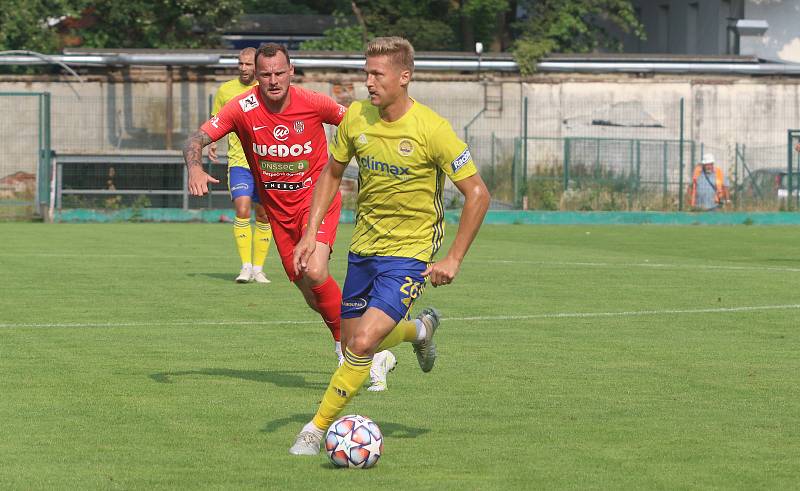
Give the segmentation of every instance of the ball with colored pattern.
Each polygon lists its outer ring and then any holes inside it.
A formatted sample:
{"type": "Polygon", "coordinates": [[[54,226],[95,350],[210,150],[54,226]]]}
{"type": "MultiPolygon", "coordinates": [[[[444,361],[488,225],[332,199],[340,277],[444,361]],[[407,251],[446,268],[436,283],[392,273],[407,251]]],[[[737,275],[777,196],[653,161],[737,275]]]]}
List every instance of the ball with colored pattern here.
{"type": "Polygon", "coordinates": [[[345,468],[360,468],[364,469],[372,467],[378,462],[383,450],[383,437],[378,425],[368,418],[360,415],[347,415],[335,421],[327,431],[325,441],[325,449],[331,461],[336,467],[345,468]]]}

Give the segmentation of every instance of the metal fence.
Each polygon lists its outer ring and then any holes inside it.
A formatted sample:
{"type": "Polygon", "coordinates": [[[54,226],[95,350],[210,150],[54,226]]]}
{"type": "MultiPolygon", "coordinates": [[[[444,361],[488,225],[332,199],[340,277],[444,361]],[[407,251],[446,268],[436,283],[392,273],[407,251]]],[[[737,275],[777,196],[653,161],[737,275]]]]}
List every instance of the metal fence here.
{"type": "MultiPolygon", "coordinates": [[[[654,93],[611,94],[581,85],[457,82],[426,82],[412,85],[412,95],[448,119],[458,135],[468,142],[474,159],[493,194],[493,207],[550,210],[688,210],[687,193],[693,169],[703,153],[713,153],[730,181],[733,210],[781,210],[799,206],[788,189],[800,180],[786,168],[798,165],[797,152],[791,151],[798,134],[787,135],[787,130],[800,127],[800,113],[788,103],[777,104],[766,95],[747,96],[698,88],[691,97],[654,93]]],[[[0,121],[0,138],[11,143],[0,157],[0,216],[29,216],[44,206],[116,209],[126,207],[229,208],[223,182],[210,199],[186,198],[178,147],[207,118],[209,90],[180,85],[172,108],[167,107],[166,97],[144,96],[120,86],[92,96],[59,95],[51,97],[44,93],[0,93],[0,109],[9,116],[0,121]],[[171,155],[171,165],[133,164],[140,156],[171,155]],[[57,176],[49,162],[51,149],[60,157],[57,176]]],[[[450,185],[451,204],[458,205],[458,196],[450,185]]],[[[224,166],[212,167],[216,176],[225,175],[224,166]]]]}
{"type": "Polygon", "coordinates": [[[49,125],[50,105],[50,94],[33,92],[0,92],[0,114],[5,115],[0,120],[0,133],[4,151],[0,153],[0,219],[30,218],[37,211],[39,203],[47,203],[51,175],[50,158],[50,129],[49,125]]]}

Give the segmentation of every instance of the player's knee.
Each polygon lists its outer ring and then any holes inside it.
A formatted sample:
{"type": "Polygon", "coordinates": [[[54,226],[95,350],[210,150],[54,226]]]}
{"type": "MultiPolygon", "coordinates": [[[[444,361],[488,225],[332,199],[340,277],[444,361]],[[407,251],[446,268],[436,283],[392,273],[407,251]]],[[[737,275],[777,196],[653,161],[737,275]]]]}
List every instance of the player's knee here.
{"type": "Polygon", "coordinates": [[[236,205],[235,212],[237,218],[244,219],[250,219],[251,214],[250,209],[249,207],[241,206],[236,205]]]}
{"type": "Polygon", "coordinates": [[[366,356],[373,355],[378,344],[378,340],[374,339],[367,331],[363,333],[358,333],[350,338],[347,343],[347,348],[354,354],[358,356],[366,356]]]}
{"type": "Polygon", "coordinates": [[[303,273],[307,280],[311,286],[317,286],[323,284],[327,279],[329,275],[326,267],[325,268],[309,264],[307,270],[303,273]]]}

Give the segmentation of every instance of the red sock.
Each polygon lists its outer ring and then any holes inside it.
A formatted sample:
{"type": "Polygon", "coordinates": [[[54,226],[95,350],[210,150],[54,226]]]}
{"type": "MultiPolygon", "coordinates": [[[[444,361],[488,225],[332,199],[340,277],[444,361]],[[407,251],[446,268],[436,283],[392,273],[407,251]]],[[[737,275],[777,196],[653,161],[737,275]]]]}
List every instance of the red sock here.
{"type": "Polygon", "coordinates": [[[310,288],[314,294],[321,317],[330,330],[335,341],[340,341],[340,313],[342,298],[342,294],[338,285],[331,275],[325,282],[320,285],[310,288]]]}

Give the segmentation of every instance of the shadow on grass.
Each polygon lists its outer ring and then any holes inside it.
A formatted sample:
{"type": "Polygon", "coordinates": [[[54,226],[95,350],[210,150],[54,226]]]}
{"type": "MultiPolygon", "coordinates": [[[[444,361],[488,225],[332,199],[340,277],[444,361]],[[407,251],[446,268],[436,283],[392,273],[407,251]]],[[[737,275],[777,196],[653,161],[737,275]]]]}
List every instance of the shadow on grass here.
{"type": "MultiPolygon", "coordinates": [[[[385,421],[378,424],[384,437],[405,439],[408,438],[414,438],[429,433],[430,429],[426,428],[414,427],[398,423],[386,422],[385,421]]],[[[296,425],[298,430],[313,418],[314,414],[296,414],[294,415],[281,418],[268,422],[261,431],[265,433],[272,433],[288,425],[296,425]]],[[[345,407],[344,414],[350,414],[345,407]]]]}
{"type": "MultiPolygon", "coordinates": [[[[206,368],[208,369],[155,373],[148,376],[157,383],[172,383],[171,377],[177,377],[191,375],[201,375],[215,377],[228,377],[257,382],[274,384],[275,386],[282,387],[317,389],[321,391],[327,388],[327,383],[317,382],[308,382],[304,376],[297,372],[287,371],[245,370],[222,369],[206,368]]],[[[318,374],[326,375],[321,372],[301,372],[304,374],[318,374]]]]}
{"type": "Polygon", "coordinates": [[[235,271],[230,273],[188,273],[187,276],[192,277],[205,277],[217,280],[221,280],[227,282],[234,283],[237,273],[235,271]]]}

